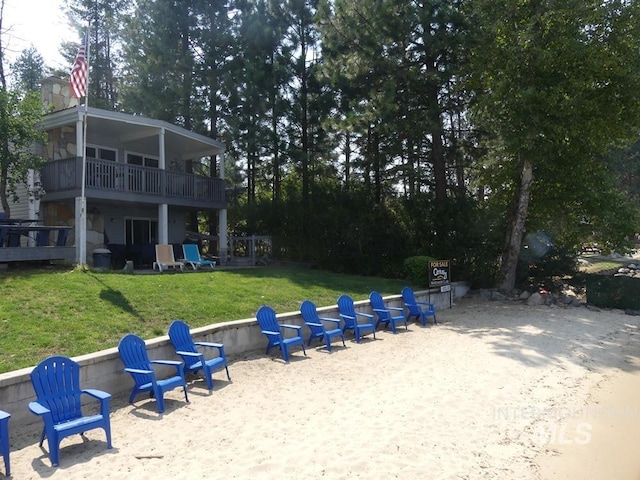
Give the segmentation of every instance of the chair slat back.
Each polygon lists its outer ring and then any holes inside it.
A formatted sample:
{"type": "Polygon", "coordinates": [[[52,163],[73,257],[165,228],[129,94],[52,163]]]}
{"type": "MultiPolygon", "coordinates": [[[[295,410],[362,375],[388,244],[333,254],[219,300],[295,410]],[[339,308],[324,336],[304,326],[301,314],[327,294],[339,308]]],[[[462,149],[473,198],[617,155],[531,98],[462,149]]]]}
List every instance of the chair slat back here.
{"type": "Polygon", "coordinates": [[[81,391],[79,383],[80,369],[79,365],[69,358],[61,356],[51,356],[39,363],[30,374],[37,401],[50,410],[55,424],[82,417],[81,402],[81,391]]]}
{"type": "Polygon", "coordinates": [[[411,315],[420,315],[420,309],[416,302],[413,290],[408,287],[404,287],[401,292],[405,305],[408,309],[411,315]]]}
{"type": "MultiPolygon", "coordinates": [[[[169,338],[176,351],[183,351],[195,353],[198,353],[197,348],[191,336],[188,325],[183,321],[176,319],[171,324],[168,331],[169,338]]],[[[200,359],[189,356],[182,356],[183,359],[188,369],[194,364],[200,361],[200,359]]]]}
{"type": "MultiPolygon", "coordinates": [[[[151,370],[151,365],[148,356],[144,340],[133,334],[126,334],[121,340],[118,346],[118,350],[121,358],[126,368],[130,368],[146,370],[151,370]]],[[[153,374],[132,373],[136,385],[141,385],[152,381],[153,374]]]]}
{"type": "Polygon", "coordinates": [[[347,328],[353,328],[354,324],[357,323],[355,309],[353,301],[351,297],[345,294],[344,294],[339,297],[337,302],[339,311],[345,322],[347,328]]]}
{"type": "Polygon", "coordinates": [[[259,308],[257,312],[256,317],[262,331],[263,330],[276,332],[280,333],[280,327],[276,317],[275,311],[271,307],[264,305],[259,308]]]}
{"type": "Polygon", "coordinates": [[[306,300],[301,303],[300,310],[304,321],[307,322],[319,323],[320,321],[318,317],[316,305],[312,301],[306,300]]]}
{"type": "Polygon", "coordinates": [[[370,302],[373,309],[376,310],[375,312],[378,316],[379,321],[383,322],[390,319],[390,313],[386,306],[380,293],[376,291],[372,291],[370,294],[370,302]]]}

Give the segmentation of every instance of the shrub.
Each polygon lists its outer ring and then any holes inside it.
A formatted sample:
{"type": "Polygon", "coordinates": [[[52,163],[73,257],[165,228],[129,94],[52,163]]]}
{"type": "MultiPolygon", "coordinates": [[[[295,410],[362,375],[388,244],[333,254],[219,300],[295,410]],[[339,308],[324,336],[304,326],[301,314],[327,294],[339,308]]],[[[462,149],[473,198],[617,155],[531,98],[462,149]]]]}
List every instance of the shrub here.
{"type": "Polygon", "coordinates": [[[413,256],[405,259],[403,263],[405,274],[407,279],[412,285],[420,287],[428,287],[429,283],[429,262],[437,259],[427,256],[413,256]]]}
{"type": "Polygon", "coordinates": [[[592,274],[587,276],[586,289],[588,303],[599,307],[640,310],[640,299],[637,294],[640,289],[640,279],[626,276],[608,276],[592,274]]]}

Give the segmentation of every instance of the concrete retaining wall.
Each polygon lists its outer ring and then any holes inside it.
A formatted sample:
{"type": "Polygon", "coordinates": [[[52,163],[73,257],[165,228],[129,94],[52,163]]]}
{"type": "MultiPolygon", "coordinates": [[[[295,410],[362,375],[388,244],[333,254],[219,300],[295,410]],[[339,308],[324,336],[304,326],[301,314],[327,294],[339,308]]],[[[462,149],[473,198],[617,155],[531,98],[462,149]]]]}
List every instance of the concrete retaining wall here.
{"type": "MultiPolygon", "coordinates": [[[[81,388],[92,388],[102,390],[115,395],[130,391],[133,386],[132,378],[124,372],[116,347],[105,350],[73,358],[81,365],[81,388]]],[[[224,344],[226,353],[232,364],[233,358],[250,351],[261,350],[266,347],[266,340],[261,333],[255,318],[216,324],[191,330],[194,340],[199,341],[219,342],[224,344]]],[[[37,417],[30,413],[26,405],[35,398],[29,375],[32,367],[0,374],[0,408],[12,414],[10,425],[11,430],[42,421],[37,417]]],[[[441,293],[435,290],[415,292],[417,301],[429,301],[435,304],[436,310],[450,308],[452,298],[463,296],[468,289],[463,283],[453,284],[452,292],[441,293]]],[[[146,341],[147,348],[150,359],[179,359],[175,354],[167,336],[163,336],[146,341]]],[[[299,311],[276,315],[280,322],[303,326],[303,336],[309,335],[299,311]]],[[[320,316],[339,318],[337,305],[317,308],[320,316]]],[[[403,305],[400,295],[385,297],[385,303],[389,306],[399,307],[403,305]]],[[[355,302],[356,310],[365,313],[372,313],[369,300],[355,302]]],[[[233,377],[232,365],[230,369],[233,377]]]]}

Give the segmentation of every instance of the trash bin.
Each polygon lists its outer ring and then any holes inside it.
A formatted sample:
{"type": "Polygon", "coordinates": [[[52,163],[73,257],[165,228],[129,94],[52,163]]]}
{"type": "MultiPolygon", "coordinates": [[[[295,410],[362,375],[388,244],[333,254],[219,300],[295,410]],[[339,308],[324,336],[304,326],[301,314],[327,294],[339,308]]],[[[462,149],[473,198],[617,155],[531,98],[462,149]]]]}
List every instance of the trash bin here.
{"type": "Polygon", "coordinates": [[[111,254],[110,250],[106,249],[98,248],[93,251],[93,267],[97,269],[110,269],[110,260],[111,254]]]}

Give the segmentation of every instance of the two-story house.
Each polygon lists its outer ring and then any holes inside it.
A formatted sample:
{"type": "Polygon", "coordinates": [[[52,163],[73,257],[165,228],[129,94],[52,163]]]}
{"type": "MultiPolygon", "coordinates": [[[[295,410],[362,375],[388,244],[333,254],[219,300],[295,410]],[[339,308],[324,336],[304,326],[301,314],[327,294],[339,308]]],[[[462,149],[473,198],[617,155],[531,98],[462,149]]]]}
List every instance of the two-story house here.
{"type": "Polygon", "coordinates": [[[45,224],[72,226],[68,244],[75,246],[76,262],[80,264],[81,241],[86,238],[86,259],[90,263],[93,249],[109,247],[114,261],[129,259],[140,265],[150,265],[154,256],[154,245],[158,243],[181,244],[187,236],[187,218],[197,212],[206,211],[218,217],[218,231],[210,235],[219,241],[209,246],[209,253],[218,256],[225,263],[227,244],[227,218],[224,175],[224,144],[215,140],[163,121],[83,106],[73,98],[67,81],[52,77],[43,81],[42,98],[44,103],[53,107],[53,111],[43,118],[42,128],[48,135],[48,142],[42,154],[47,161],[40,173],[40,180],[45,193],[42,197],[39,212],[40,218],[45,224]],[[213,178],[192,173],[191,164],[203,158],[209,158],[217,175],[213,178]],[[86,203],[86,216],[82,219],[82,206],[86,203]],[[82,233],[82,225],[86,221],[86,230],[82,233]],[[83,160],[83,150],[86,154],[86,164],[83,160]]]}

